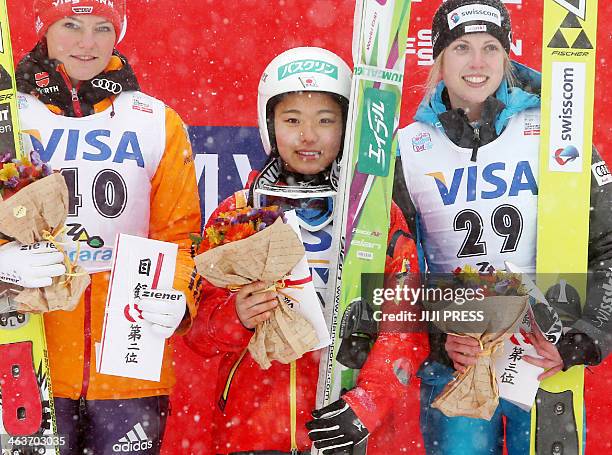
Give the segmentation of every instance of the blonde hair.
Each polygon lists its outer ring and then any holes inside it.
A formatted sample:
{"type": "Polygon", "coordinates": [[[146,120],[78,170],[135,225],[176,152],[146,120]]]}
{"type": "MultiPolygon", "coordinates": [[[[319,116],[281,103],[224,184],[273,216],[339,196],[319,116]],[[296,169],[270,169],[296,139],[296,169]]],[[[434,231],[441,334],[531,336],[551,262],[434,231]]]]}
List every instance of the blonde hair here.
{"type": "MultiPolygon", "coordinates": [[[[442,79],[442,74],[443,58],[448,48],[443,49],[434,61],[427,78],[425,85],[425,97],[429,102],[434,95],[438,84],[442,79]]],[[[504,52],[504,79],[507,81],[508,87],[512,87],[516,86],[517,81],[512,63],[508,54],[504,52]]]]}

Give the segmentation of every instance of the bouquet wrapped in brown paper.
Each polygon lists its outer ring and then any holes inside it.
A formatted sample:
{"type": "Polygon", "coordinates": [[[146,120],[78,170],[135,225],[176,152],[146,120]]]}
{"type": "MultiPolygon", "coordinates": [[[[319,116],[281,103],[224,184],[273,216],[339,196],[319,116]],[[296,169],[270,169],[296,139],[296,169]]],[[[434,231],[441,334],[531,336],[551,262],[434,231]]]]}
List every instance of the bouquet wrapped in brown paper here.
{"type": "Polygon", "coordinates": [[[516,330],[529,305],[529,298],[521,284],[520,277],[503,273],[479,275],[468,269],[467,273],[456,275],[462,285],[470,287],[480,287],[485,291],[477,295],[483,297],[461,302],[460,306],[454,302],[441,309],[436,303],[425,304],[428,309],[436,308],[444,314],[433,323],[445,333],[474,338],[479,343],[482,351],[477,358],[477,363],[468,367],[463,373],[456,373],[456,377],[448,383],[442,392],[431,405],[450,417],[461,416],[490,420],[500,402],[495,369],[495,358],[503,352],[504,340],[510,337],[516,330]],[[456,317],[457,312],[461,315],[480,315],[479,320],[466,321],[463,316],[456,317]],[[502,288],[507,295],[497,295],[502,288]]]}
{"type": "MultiPolygon", "coordinates": [[[[68,212],[68,191],[62,174],[52,172],[45,164],[41,163],[34,151],[29,158],[18,160],[4,156],[0,162],[0,232],[5,238],[14,239],[25,245],[45,240],[53,243],[60,252],[64,252],[56,238],[62,231],[68,212]]],[[[54,279],[52,285],[44,288],[25,289],[14,299],[18,304],[17,311],[39,313],[57,310],[72,310],[78,303],[82,294],[90,281],[89,277],[81,268],[76,266],[65,256],[67,274],[54,279]]]]}
{"type": "MultiPolygon", "coordinates": [[[[305,254],[304,247],[291,227],[283,222],[282,213],[276,206],[259,209],[246,208],[222,214],[205,232],[203,249],[208,250],[194,258],[198,273],[215,286],[235,290],[247,284],[257,281],[268,283],[270,288],[275,288],[280,294],[285,284],[285,278],[305,254]]],[[[248,347],[252,357],[264,369],[269,368],[273,359],[283,363],[289,363],[299,358],[306,352],[316,346],[318,338],[310,322],[279,299],[279,304],[275,309],[270,319],[258,325],[248,347]]]]}

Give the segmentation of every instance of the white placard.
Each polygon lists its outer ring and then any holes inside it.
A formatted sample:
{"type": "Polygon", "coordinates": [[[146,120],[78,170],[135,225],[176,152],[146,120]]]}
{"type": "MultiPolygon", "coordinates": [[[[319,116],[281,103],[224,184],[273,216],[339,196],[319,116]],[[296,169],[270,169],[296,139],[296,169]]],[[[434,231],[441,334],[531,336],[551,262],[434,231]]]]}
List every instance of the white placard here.
{"type": "Polygon", "coordinates": [[[528,412],[533,406],[540,382],[537,378],[544,370],[523,360],[524,355],[540,357],[525,335],[530,329],[528,313],[533,314],[529,308],[520,326],[520,333],[514,334],[504,342],[503,354],[497,357],[495,364],[496,374],[500,397],[515,404],[528,412]]]}
{"type": "MultiPolygon", "coordinates": [[[[313,283],[306,256],[304,256],[293,269],[286,282],[291,283],[301,283],[294,286],[288,286],[281,290],[281,298],[295,310],[304,316],[313,326],[318,337],[319,342],[313,350],[319,349],[329,345],[331,340],[320,303],[313,283]],[[282,294],[291,298],[286,298],[282,294]]],[[[295,210],[284,212],[288,225],[290,225],[296,233],[301,241],[303,242],[295,210]]]]}
{"type": "MultiPolygon", "coordinates": [[[[160,380],[164,348],[166,339],[151,331],[150,323],[142,319],[135,302],[138,296],[152,293],[156,289],[162,293],[166,289],[172,289],[178,248],[176,244],[127,235],[119,234],[116,240],[115,258],[111,272],[110,285],[107,298],[102,338],[99,349],[98,373],[154,381],[160,380]]],[[[173,304],[171,299],[168,304],[173,304]]]]}

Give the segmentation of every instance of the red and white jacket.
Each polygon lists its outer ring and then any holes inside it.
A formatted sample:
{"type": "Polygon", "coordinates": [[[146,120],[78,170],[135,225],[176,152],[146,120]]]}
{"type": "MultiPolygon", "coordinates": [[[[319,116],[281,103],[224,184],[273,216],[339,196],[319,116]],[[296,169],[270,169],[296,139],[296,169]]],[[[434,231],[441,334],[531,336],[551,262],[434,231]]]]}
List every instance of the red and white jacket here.
{"type": "MultiPolygon", "coordinates": [[[[290,452],[293,448],[303,452],[312,447],[305,426],[316,406],[316,392],[321,351],[310,352],[291,364],[284,364],[274,361],[268,370],[261,369],[246,349],[253,332],[244,327],[239,320],[235,308],[235,294],[205,282],[198,313],[191,330],[185,337],[186,343],[195,351],[207,358],[221,356],[216,392],[216,406],[212,427],[213,453],[220,454],[248,451],[272,450],[290,452]]],[[[368,455],[423,452],[418,422],[419,407],[417,378],[412,374],[408,387],[400,381],[394,370],[399,365],[414,372],[427,354],[427,339],[425,333],[381,328],[379,335],[359,376],[356,387],[342,396],[371,433],[368,445],[368,455]]],[[[385,273],[396,273],[402,270],[402,265],[414,272],[418,270],[416,248],[400,209],[393,204],[385,273]]],[[[236,209],[236,195],[223,201],[209,219],[214,220],[219,213],[236,209]]]]}

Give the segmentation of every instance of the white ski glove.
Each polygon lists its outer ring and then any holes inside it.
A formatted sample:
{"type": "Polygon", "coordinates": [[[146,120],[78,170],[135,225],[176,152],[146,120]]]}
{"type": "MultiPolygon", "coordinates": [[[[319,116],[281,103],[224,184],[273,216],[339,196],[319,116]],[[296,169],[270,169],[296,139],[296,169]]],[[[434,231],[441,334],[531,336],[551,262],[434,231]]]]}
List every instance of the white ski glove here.
{"type": "Polygon", "coordinates": [[[66,268],[64,264],[64,255],[57,250],[49,241],[38,242],[30,245],[26,245],[14,241],[0,247],[0,281],[11,283],[27,288],[38,288],[52,285],[52,278],[66,274],[66,268]]]}
{"type": "Polygon", "coordinates": [[[135,302],[139,311],[140,310],[142,318],[152,324],[152,330],[159,335],[165,338],[169,338],[175,331],[181,322],[186,312],[186,299],[184,293],[173,289],[169,290],[159,290],[153,289],[146,292],[151,296],[140,296],[140,300],[135,302]]]}

